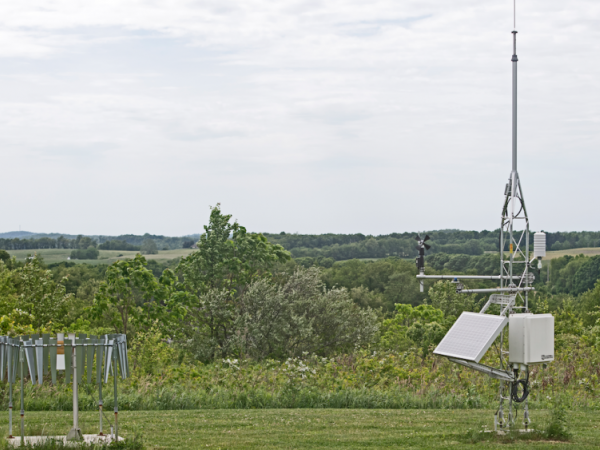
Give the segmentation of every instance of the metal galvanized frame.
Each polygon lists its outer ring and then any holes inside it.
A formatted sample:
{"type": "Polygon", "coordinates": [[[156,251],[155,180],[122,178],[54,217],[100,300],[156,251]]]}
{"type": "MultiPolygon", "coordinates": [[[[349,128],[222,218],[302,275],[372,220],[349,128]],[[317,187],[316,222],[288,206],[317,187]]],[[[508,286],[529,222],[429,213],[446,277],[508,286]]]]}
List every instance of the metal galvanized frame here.
{"type": "MultiPolygon", "coordinates": [[[[117,411],[117,392],[116,387],[118,372],[123,379],[129,376],[126,339],[125,335],[105,335],[99,338],[81,333],[76,339],[64,338],[65,373],[64,382],[70,382],[72,373],[71,368],[74,362],[77,368],[73,382],[77,384],[83,382],[83,372],[87,369],[87,382],[91,384],[92,380],[98,384],[100,397],[99,406],[102,415],[102,377],[106,383],[111,372],[114,376],[115,432],[115,438],[118,438],[117,411]],[[96,376],[94,380],[94,355],[96,363],[96,376]],[[70,357],[75,349],[75,361],[70,357]]],[[[9,436],[12,436],[13,385],[17,382],[17,372],[19,368],[21,387],[28,375],[32,384],[42,384],[45,376],[50,372],[52,383],[57,384],[57,352],[59,344],[56,338],[51,338],[49,334],[34,334],[14,338],[7,336],[0,336],[0,380],[4,381],[5,375],[9,385],[9,436]]],[[[21,432],[23,440],[24,434],[24,390],[21,388],[21,432]]],[[[77,387],[74,385],[74,424],[77,425],[77,416],[78,406],[77,387]]],[[[102,431],[102,423],[99,430],[102,431]]]]}

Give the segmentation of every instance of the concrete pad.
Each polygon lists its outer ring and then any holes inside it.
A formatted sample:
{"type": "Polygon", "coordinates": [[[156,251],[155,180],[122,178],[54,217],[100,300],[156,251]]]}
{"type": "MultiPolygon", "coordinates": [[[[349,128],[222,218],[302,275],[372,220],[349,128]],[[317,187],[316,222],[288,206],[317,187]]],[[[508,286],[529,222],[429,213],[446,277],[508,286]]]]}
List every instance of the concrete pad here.
{"type": "MultiPolygon", "coordinates": [[[[108,435],[98,436],[100,435],[85,434],[83,437],[83,441],[67,441],[65,436],[24,436],[24,444],[38,444],[48,440],[60,441],[68,445],[70,444],[75,445],[81,442],[99,444],[107,444],[114,441],[113,437],[108,435]]],[[[12,438],[7,438],[8,444],[14,447],[17,447],[21,445],[21,436],[17,436],[12,438]]],[[[123,441],[124,437],[119,437],[118,441],[123,441]]]]}

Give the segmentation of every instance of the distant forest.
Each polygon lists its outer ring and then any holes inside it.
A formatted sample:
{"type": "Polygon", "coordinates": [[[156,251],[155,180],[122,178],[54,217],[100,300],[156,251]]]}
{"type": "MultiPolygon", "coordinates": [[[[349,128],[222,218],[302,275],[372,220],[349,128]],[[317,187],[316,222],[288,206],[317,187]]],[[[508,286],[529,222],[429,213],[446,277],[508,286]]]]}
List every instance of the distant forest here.
{"type": "MultiPolygon", "coordinates": [[[[278,234],[264,234],[270,242],[281,245],[292,254],[293,258],[327,258],[335,261],[359,258],[383,258],[393,256],[403,258],[409,258],[417,256],[417,248],[415,240],[416,232],[396,233],[376,236],[360,234],[343,235],[339,234],[307,235],[282,233],[278,234]]],[[[499,251],[499,230],[487,231],[436,230],[424,232],[420,235],[428,234],[431,238],[429,254],[441,253],[450,254],[483,255],[486,251],[499,251]]],[[[547,250],[563,250],[575,248],[600,247],[600,232],[565,232],[547,233],[547,250]]],[[[533,243],[533,231],[529,242],[533,243]]]]}
{"type": "MultiPolygon", "coordinates": [[[[279,244],[291,253],[294,258],[304,258],[327,259],[331,262],[359,258],[384,258],[388,257],[411,258],[418,255],[415,240],[416,232],[394,233],[386,235],[341,234],[303,235],[282,232],[278,234],[263,233],[270,243],[279,244]]],[[[91,243],[100,250],[139,250],[143,242],[149,240],[154,241],[158,250],[188,248],[192,247],[199,239],[199,235],[176,237],[145,234],[143,235],[97,236],[78,236],[70,240],[63,236],[51,237],[36,235],[29,237],[0,238],[0,249],[8,250],[49,249],[55,248],[72,249],[87,249],[91,243]]],[[[499,230],[487,231],[438,230],[424,232],[432,238],[429,242],[431,249],[428,254],[442,253],[452,255],[460,254],[469,255],[478,255],[499,250],[499,230]]],[[[547,233],[547,250],[563,250],[588,247],[600,247],[600,232],[565,232],[547,233]]],[[[531,233],[530,242],[534,241],[531,233]]]]}
{"type": "Polygon", "coordinates": [[[42,235],[34,235],[30,237],[19,237],[0,238],[0,249],[7,250],[65,249],[86,249],[90,246],[96,247],[101,250],[139,250],[144,242],[148,240],[154,241],[158,250],[165,250],[186,248],[190,248],[199,239],[199,235],[195,235],[180,237],[170,237],[159,235],[152,235],[147,233],[143,235],[99,236],[86,236],[80,235],[76,237],[70,238],[61,235],[56,238],[42,235]]]}

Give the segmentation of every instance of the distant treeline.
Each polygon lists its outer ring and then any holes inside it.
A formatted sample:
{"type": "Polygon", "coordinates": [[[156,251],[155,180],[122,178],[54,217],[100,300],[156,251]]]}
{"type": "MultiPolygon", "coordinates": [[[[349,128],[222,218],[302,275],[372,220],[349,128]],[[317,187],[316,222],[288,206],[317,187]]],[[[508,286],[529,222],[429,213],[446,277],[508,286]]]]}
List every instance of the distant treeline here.
{"type": "MultiPolygon", "coordinates": [[[[394,233],[386,235],[341,234],[303,235],[283,232],[279,234],[263,233],[270,243],[282,245],[295,258],[307,258],[330,259],[335,261],[359,258],[383,258],[388,257],[411,258],[418,254],[415,240],[416,232],[394,233]]],[[[145,234],[141,235],[102,236],[79,236],[75,239],[68,239],[63,236],[57,238],[45,237],[26,239],[12,238],[0,239],[0,249],[8,250],[49,249],[55,248],[70,249],[87,249],[91,244],[101,250],[130,250],[139,251],[143,241],[153,240],[158,250],[190,248],[199,240],[197,236],[173,237],[145,234]],[[82,239],[87,240],[82,246],[82,239]]],[[[450,254],[481,255],[489,251],[499,251],[499,230],[486,231],[438,230],[420,233],[423,237],[426,233],[432,238],[428,243],[431,247],[427,254],[445,253],[450,254]]],[[[547,250],[562,250],[589,247],[600,247],[600,232],[565,232],[547,233],[547,250]]],[[[534,242],[532,233],[529,242],[534,242]]]]}
{"type": "MultiPolygon", "coordinates": [[[[279,234],[264,234],[270,242],[281,245],[296,258],[330,258],[334,260],[344,260],[358,258],[383,258],[393,256],[403,258],[415,257],[417,253],[417,248],[415,240],[416,232],[398,233],[376,236],[360,234],[343,235],[339,234],[307,235],[289,234],[283,232],[279,234]]],[[[432,238],[428,243],[431,247],[427,254],[443,253],[450,254],[481,255],[488,251],[499,251],[499,230],[487,231],[438,230],[420,233],[423,238],[426,233],[432,238]]],[[[547,250],[563,250],[575,248],[594,247],[600,247],[600,232],[566,232],[547,233],[547,250]]],[[[533,232],[529,241],[533,243],[533,232]]]]}
{"type": "Polygon", "coordinates": [[[171,237],[156,235],[145,234],[143,235],[123,235],[114,237],[108,236],[86,236],[80,235],[73,239],[68,239],[63,236],[57,238],[45,237],[27,239],[11,238],[0,238],[0,249],[7,250],[25,250],[48,249],[86,249],[91,246],[96,247],[101,250],[126,250],[139,251],[144,241],[150,240],[154,241],[159,250],[166,250],[190,247],[198,240],[188,237],[171,237]]]}

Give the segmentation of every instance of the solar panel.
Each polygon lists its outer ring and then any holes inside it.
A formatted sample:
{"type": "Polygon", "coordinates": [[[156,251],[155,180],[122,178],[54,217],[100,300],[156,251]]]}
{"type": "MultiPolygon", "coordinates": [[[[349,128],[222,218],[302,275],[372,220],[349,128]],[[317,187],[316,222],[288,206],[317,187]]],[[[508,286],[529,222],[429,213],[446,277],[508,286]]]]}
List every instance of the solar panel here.
{"type": "Polygon", "coordinates": [[[493,343],[508,322],[508,318],[503,316],[483,314],[468,312],[463,312],[434,351],[435,354],[471,361],[478,362],[493,343]]]}

